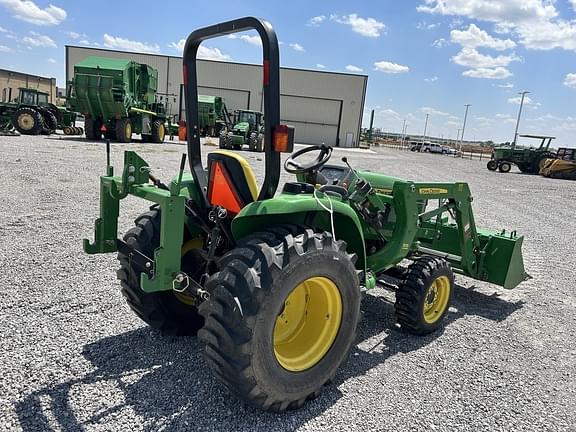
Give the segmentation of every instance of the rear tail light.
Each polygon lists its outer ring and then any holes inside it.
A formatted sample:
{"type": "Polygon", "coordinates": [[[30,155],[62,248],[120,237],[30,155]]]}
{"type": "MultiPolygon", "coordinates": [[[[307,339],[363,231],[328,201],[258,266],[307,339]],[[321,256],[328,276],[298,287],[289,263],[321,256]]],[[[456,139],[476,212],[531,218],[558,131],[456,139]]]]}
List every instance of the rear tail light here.
{"type": "Polygon", "coordinates": [[[273,148],[275,152],[291,153],[293,152],[294,144],[294,128],[290,126],[286,125],[279,125],[273,129],[273,148]]]}

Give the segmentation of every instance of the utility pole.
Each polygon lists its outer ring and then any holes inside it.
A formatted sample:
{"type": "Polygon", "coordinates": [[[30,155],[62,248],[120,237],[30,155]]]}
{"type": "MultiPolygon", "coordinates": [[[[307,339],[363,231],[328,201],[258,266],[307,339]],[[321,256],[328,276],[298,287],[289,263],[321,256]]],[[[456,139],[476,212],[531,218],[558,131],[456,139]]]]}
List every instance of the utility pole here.
{"type": "Polygon", "coordinates": [[[466,123],[468,110],[471,105],[470,104],[466,104],[465,107],[465,114],[463,122],[462,133],[460,139],[460,153],[462,150],[462,146],[464,134],[466,123]]]}
{"type": "Polygon", "coordinates": [[[423,137],[422,143],[424,143],[424,141],[426,138],[427,125],[429,116],[429,114],[426,114],[425,124],[424,128],[423,137]]]}
{"type": "Polygon", "coordinates": [[[457,130],[456,143],[457,146],[459,142],[460,133],[461,129],[459,127],[457,130]]]}
{"type": "Polygon", "coordinates": [[[403,120],[402,135],[401,142],[402,148],[404,145],[405,135],[406,123],[406,119],[403,120]]]}
{"type": "Polygon", "coordinates": [[[525,95],[529,93],[531,93],[527,91],[522,91],[517,94],[521,95],[521,100],[517,119],[514,136],[512,147],[513,150],[516,146],[518,133],[519,124],[521,116],[522,109],[524,101],[525,95]]]}

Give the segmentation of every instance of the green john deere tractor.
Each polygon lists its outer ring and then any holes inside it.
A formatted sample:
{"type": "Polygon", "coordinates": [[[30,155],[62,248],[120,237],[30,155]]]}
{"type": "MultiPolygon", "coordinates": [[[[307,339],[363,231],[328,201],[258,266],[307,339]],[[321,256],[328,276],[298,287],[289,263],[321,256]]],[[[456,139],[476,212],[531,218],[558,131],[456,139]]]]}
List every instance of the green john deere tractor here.
{"type": "Polygon", "coordinates": [[[538,148],[533,147],[527,148],[516,148],[515,145],[509,146],[502,146],[494,148],[491,159],[487,164],[487,169],[491,171],[499,170],[501,172],[506,173],[510,171],[513,164],[517,165],[518,169],[523,173],[538,174],[545,163],[546,159],[554,158],[555,154],[549,150],[550,144],[555,137],[539,135],[528,135],[522,134],[517,137],[541,140],[538,148]]]}
{"type": "Polygon", "coordinates": [[[225,128],[220,132],[219,141],[219,147],[222,149],[242,149],[243,145],[248,145],[250,151],[264,152],[264,136],[263,113],[258,111],[246,110],[238,110],[236,113],[236,122],[230,130],[225,128]]]}
{"type": "Polygon", "coordinates": [[[28,88],[19,88],[19,93],[17,98],[12,102],[0,102],[0,121],[4,126],[5,129],[12,127],[20,133],[24,135],[34,135],[43,134],[47,135],[53,133],[58,129],[64,130],[65,134],[72,134],[73,127],[75,134],[81,134],[80,128],[75,128],[76,113],[48,102],[48,93],[36,89],[28,88]]]}
{"type": "Polygon", "coordinates": [[[310,146],[293,153],[284,163],[285,170],[296,175],[296,180],[284,184],[278,195],[282,152],[293,151],[294,129],[280,123],[279,51],[276,35],[270,24],[251,16],[196,30],[187,38],[183,59],[188,137],[188,152],[191,174],[185,173],[185,154],[178,173],[167,185],[153,175],[149,164],[132,151],[125,151],[123,172],[116,176],[108,158],[107,174],[100,178],[100,217],[95,224],[95,241],[83,240],[86,253],[118,253],[121,290],[133,311],[152,327],[169,334],[196,334],[205,347],[205,356],[216,377],[241,398],[262,409],[277,411],[298,408],[321,391],[333,378],[354,343],[360,313],[361,293],[374,287],[384,273],[400,274],[397,285],[395,309],[398,323],[406,332],[421,336],[441,327],[454,294],[454,273],[512,289],[528,277],[524,269],[521,249],[523,238],[513,231],[477,229],[471,207],[472,197],[467,183],[414,182],[352,168],[344,158],[345,165],[328,165],[333,150],[329,146],[310,146]],[[259,189],[249,162],[230,150],[215,150],[208,155],[206,168],[202,161],[198,123],[196,55],[201,42],[212,37],[255,29],[263,40],[263,71],[265,174],[259,189]],[[118,218],[121,199],[131,195],[153,203],[152,207],[135,220],[135,226],[118,240],[118,218]],[[405,258],[412,262],[403,271],[397,267],[405,258]],[[304,161],[305,154],[317,156],[313,161],[304,161]]]}

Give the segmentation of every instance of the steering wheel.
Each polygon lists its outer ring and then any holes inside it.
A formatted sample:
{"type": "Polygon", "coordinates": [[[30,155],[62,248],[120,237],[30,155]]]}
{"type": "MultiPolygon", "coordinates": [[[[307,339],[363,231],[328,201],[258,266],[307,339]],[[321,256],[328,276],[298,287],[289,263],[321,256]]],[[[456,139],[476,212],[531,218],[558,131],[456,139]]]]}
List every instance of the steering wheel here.
{"type": "Polygon", "coordinates": [[[323,165],[327,163],[331,156],[333,148],[325,145],[310,145],[290,155],[284,164],[284,169],[291,174],[302,174],[315,171],[323,165]],[[314,151],[319,151],[319,153],[315,160],[308,163],[300,163],[295,160],[304,154],[314,151]]]}

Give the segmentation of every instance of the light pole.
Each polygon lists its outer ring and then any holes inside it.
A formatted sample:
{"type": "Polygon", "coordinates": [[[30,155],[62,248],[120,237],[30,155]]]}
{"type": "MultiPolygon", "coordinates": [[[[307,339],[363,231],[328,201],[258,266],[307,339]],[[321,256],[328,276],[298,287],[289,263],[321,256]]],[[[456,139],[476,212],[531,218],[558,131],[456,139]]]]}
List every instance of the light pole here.
{"type": "Polygon", "coordinates": [[[527,94],[531,92],[525,91],[524,91],[517,93],[521,95],[521,99],[517,120],[515,130],[513,143],[511,147],[512,147],[513,150],[516,146],[518,133],[519,124],[523,105],[525,96],[527,94]]]}
{"type": "Polygon", "coordinates": [[[404,144],[405,137],[406,123],[406,119],[404,119],[403,122],[402,132],[401,145],[403,148],[404,144]]]}
{"type": "Polygon", "coordinates": [[[462,146],[465,129],[467,119],[467,115],[469,107],[471,106],[470,104],[466,104],[465,107],[465,114],[463,122],[462,132],[460,138],[460,153],[462,150],[462,146]]]}
{"type": "Polygon", "coordinates": [[[429,114],[426,114],[425,124],[424,128],[423,137],[422,143],[424,143],[424,141],[426,138],[427,123],[428,123],[429,114]]]}

